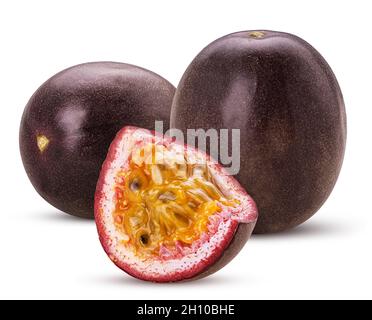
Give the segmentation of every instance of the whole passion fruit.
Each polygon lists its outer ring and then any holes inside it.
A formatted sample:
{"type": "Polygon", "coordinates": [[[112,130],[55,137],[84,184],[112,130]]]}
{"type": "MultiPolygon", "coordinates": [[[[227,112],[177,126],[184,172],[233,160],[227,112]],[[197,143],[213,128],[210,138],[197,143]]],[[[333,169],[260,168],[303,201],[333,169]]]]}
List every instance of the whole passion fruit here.
{"type": "Polygon", "coordinates": [[[181,129],[185,134],[188,128],[240,129],[240,170],[236,177],[256,201],[260,214],[254,233],[277,232],[297,226],[311,217],[321,206],[332,191],[340,171],[344,155],[346,139],[346,118],[344,104],[340,88],[330,67],[320,54],[308,43],[296,36],[285,33],[270,31],[244,31],[225,36],[213,42],[199,53],[184,73],[176,92],[171,111],[171,127],[181,129]]]}
{"type": "Polygon", "coordinates": [[[207,276],[226,265],[240,250],[248,239],[255,225],[257,214],[255,203],[235,179],[226,174],[225,170],[204,153],[147,130],[133,127],[125,127],[120,131],[111,145],[98,181],[95,199],[95,217],[100,240],[106,253],[117,266],[129,274],[140,279],[157,282],[179,281],[207,276]]]}
{"type": "Polygon", "coordinates": [[[175,89],[169,82],[153,72],[128,64],[108,62],[97,62],[79,65],[62,71],[45,82],[34,94],[29,101],[24,111],[20,127],[20,150],[25,169],[34,187],[43,198],[57,208],[67,213],[80,217],[93,218],[94,196],[96,184],[101,166],[106,156],[109,145],[119,130],[126,125],[136,125],[153,130],[155,120],[164,120],[164,127],[168,126],[171,103],[175,89]]]}

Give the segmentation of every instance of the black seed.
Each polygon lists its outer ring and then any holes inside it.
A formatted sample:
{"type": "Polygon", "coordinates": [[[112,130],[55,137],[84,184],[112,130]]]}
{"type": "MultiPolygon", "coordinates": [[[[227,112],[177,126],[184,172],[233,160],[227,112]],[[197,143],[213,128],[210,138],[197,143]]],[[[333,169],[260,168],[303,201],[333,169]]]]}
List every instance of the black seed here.
{"type": "Polygon", "coordinates": [[[143,245],[147,245],[149,242],[149,235],[147,234],[143,234],[140,236],[140,240],[143,245]]]}
{"type": "Polygon", "coordinates": [[[131,183],[130,184],[130,189],[133,191],[138,191],[140,189],[141,185],[140,181],[137,179],[133,179],[131,183]]]}

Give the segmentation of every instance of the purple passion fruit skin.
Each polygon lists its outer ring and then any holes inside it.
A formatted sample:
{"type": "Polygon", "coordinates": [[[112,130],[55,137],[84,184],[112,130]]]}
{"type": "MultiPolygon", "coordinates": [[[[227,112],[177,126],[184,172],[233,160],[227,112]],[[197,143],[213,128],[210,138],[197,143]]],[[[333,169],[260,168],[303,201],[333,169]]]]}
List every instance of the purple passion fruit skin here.
{"type": "Polygon", "coordinates": [[[254,233],[269,233],[282,231],[296,226],[307,220],[319,209],[329,196],[335,184],[343,162],[346,140],[346,116],[341,90],[331,69],[322,56],[308,43],[296,36],[286,33],[270,31],[244,31],[225,36],[213,42],[200,52],[187,69],[178,86],[172,106],[171,119],[171,127],[180,129],[185,132],[189,128],[240,129],[241,162],[239,174],[235,177],[256,201],[260,215],[254,233]]]}
{"type": "Polygon", "coordinates": [[[94,218],[94,194],[101,166],[105,158],[109,146],[118,131],[125,125],[134,125],[154,130],[155,120],[163,120],[165,131],[169,125],[170,108],[175,89],[167,80],[148,70],[129,64],[110,62],[95,62],[78,65],[62,71],[48,80],[33,94],[24,111],[21,122],[19,139],[21,155],[25,169],[30,180],[37,191],[45,200],[58,209],[72,215],[87,218],[94,218]]]}

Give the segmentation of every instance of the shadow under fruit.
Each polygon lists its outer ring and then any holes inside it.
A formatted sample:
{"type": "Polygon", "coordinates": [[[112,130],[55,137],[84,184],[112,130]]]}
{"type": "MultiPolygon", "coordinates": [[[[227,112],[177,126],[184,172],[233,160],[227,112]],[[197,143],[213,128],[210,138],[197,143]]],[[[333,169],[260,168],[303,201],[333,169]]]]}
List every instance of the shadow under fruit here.
{"type": "Polygon", "coordinates": [[[33,95],[25,108],[21,122],[19,139],[21,155],[26,172],[34,187],[43,198],[58,209],[73,215],[88,218],[94,218],[94,195],[100,169],[110,144],[118,131],[125,125],[135,125],[153,130],[155,120],[164,120],[165,130],[169,124],[170,108],[175,89],[169,82],[153,72],[129,64],[109,62],[97,62],[79,65],[62,71],[45,82],[33,95]]]}
{"type": "Polygon", "coordinates": [[[244,31],[225,36],[213,42],[200,52],[187,69],[179,83],[173,103],[171,115],[171,127],[180,129],[185,133],[188,128],[240,129],[240,144],[241,158],[240,171],[236,177],[256,202],[260,215],[254,233],[277,232],[297,226],[312,216],[323,204],[333,189],[342,165],[346,140],[346,118],[343,98],[337,81],[330,67],[320,54],[305,41],[291,34],[269,31],[244,31]]]}

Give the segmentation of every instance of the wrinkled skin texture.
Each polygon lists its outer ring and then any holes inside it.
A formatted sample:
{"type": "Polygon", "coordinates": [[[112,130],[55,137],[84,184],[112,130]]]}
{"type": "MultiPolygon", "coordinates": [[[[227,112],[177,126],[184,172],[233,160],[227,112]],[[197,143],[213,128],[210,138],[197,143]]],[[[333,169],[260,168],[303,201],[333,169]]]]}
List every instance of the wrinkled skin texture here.
{"type": "Polygon", "coordinates": [[[56,208],[73,215],[93,219],[94,194],[99,172],[110,144],[118,131],[125,125],[135,125],[154,130],[154,120],[163,120],[165,129],[169,124],[169,116],[171,104],[175,89],[169,82],[158,75],[147,70],[129,64],[106,62],[98,62],[79,65],[62,71],[44,83],[31,98],[26,107],[21,121],[20,132],[20,149],[25,169],[32,183],[41,196],[56,208]],[[46,149],[41,154],[36,142],[36,135],[45,135],[50,141],[46,149]]]}
{"type": "Polygon", "coordinates": [[[251,30],[228,35],[215,41],[208,46],[195,58],[182,77],[173,102],[171,117],[171,127],[180,129],[186,132],[186,128],[224,128],[241,130],[241,168],[236,178],[256,201],[260,215],[254,233],[266,233],[282,231],[297,226],[311,217],[323,204],[331,192],[337,179],[342,164],[346,140],[346,117],[342,95],[336,79],[328,64],[314,48],[301,39],[293,35],[265,30],[257,37],[251,30]]]}

